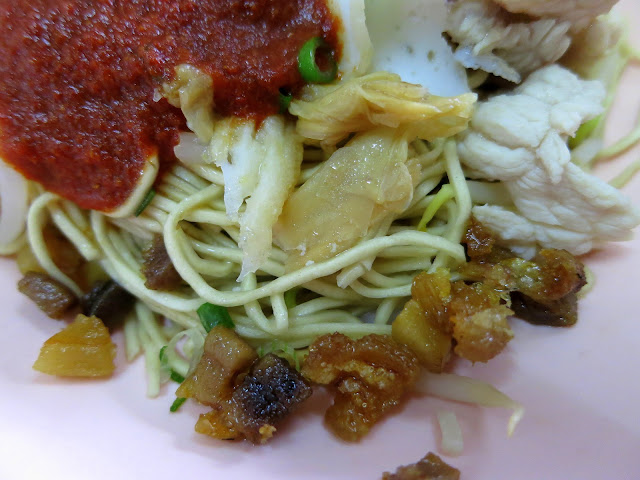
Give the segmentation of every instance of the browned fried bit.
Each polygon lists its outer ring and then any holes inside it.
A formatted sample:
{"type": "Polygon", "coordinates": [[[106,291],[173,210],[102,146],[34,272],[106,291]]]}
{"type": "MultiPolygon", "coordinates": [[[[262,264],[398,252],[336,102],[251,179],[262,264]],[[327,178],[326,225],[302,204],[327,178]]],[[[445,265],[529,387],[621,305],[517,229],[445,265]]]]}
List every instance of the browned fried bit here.
{"type": "Polygon", "coordinates": [[[322,335],[314,341],[302,369],[302,374],[313,382],[331,386],[335,391],[334,403],[325,413],[325,420],[329,428],[339,437],[348,441],[356,441],[366,434],[374,424],[393,407],[397,405],[403,395],[415,381],[419,373],[418,359],[407,347],[396,342],[389,336],[369,335],[355,341],[340,333],[322,335]]]}
{"type": "Polygon", "coordinates": [[[507,321],[508,316],[513,314],[496,291],[484,284],[479,282],[469,285],[461,281],[453,282],[452,288],[453,292],[449,307],[451,313],[450,320],[453,325],[453,336],[456,341],[454,350],[456,354],[473,362],[486,362],[503,351],[507,344],[513,337],[513,333],[507,321]]]}
{"type": "Polygon", "coordinates": [[[23,278],[18,283],[18,290],[29,298],[44,312],[51,318],[61,318],[77,304],[78,300],[74,293],[66,286],[45,273],[35,272],[27,272],[23,278]]]}
{"type": "Polygon", "coordinates": [[[506,305],[501,293],[482,283],[478,282],[469,285],[462,281],[450,282],[448,273],[443,270],[438,270],[433,273],[422,273],[415,277],[412,288],[412,300],[407,303],[392,327],[392,336],[397,340],[411,348],[428,370],[437,373],[441,372],[448,358],[452,337],[455,341],[455,354],[474,362],[486,362],[501,352],[513,335],[506,318],[513,313],[506,305]],[[411,316],[411,326],[406,316],[410,316],[413,300],[419,305],[423,313],[421,318],[418,311],[411,316]],[[394,325],[400,319],[399,326],[394,325]]]}
{"type": "Polygon", "coordinates": [[[213,408],[210,412],[200,415],[195,427],[196,432],[208,435],[218,439],[236,439],[241,437],[232,416],[230,401],[234,390],[239,382],[239,378],[248,370],[257,357],[256,352],[231,329],[221,326],[216,326],[211,329],[206,338],[202,357],[192,374],[188,376],[176,391],[177,397],[194,398],[199,402],[213,408]]]}
{"type": "Polygon", "coordinates": [[[587,283],[583,264],[567,251],[554,249],[543,249],[533,260],[539,270],[539,281],[533,284],[520,282],[518,291],[540,302],[550,302],[560,300],[571,294],[576,294],[587,283]]]}
{"type": "Polygon", "coordinates": [[[462,243],[466,244],[466,254],[472,259],[489,255],[491,253],[495,243],[495,236],[490,232],[479,222],[472,216],[471,216],[468,227],[463,240],[462,243]]]}
{"type": "Polygon", "coordinates": [[[201,403],[213,407],[220,408],[229,401],[238,382],[238,377],[246,372],[257,358],[256,352],[231,329],[221,326],[214,326],[206,336],[203,354],[200,361],[191,375],[188,376],[178,389],[176,393],[179,397],[194,398],[201,403]]]}
{"type": "Polygon", "coordinates": [[[180,286],[182,282],[182,278],[176,270],[170,258],[165,246],[163,236],[156,234],[150,245],[142,252],[143,260],[141,269],[142,273],[146,279],[145,286],[150,289],[155,290],[172,290],[180,286]]]}
{"type": "Polygon", "coordinates": [[[311,396],[312,390],[310,384],[284,359],[272,354],[268,354],[255,362],[246,376],[233,393],[232,400],[237,428],[247,439],[254,443],[262,443],[271,437],[277,425],[293,411],[298,405],[311,396]]]}
{"type": "Polygon", "coordinates": [[[199,416],[194,429],[198,433],[203,434],[221,440],[235,440],[241,438],[240,434],[237,430],[232,418],[226,409],[221,407],[216,407],[210,411],[199,416]]]}
{"type": "Polygon", "coordinates": [[[43,231],[43,237],[52,260],[59,269],[77,283],[81,289],[88,288],[86,280],[86,272],[85,270],[86,262],[72,243],[53,225],[47,225],[43,231]]]}
{"type": "Polygon", "coordinates": [[[394,474],[384,472],[382,480],[459,480],[460,476],[460,471],[444,462],[440,457],[430,451],[424,458],[414,464],[399,467],[394,474]]]}
{"type": "Polygon", "coordinates": [[[544,325],[556,327],[567,327],[573,325],[577,322],[577,295],[573,294],[557,301],[549,302],[546,305],[535,301],[525,295],[518,292],[511,292],[511,307],[517,317],[536,325],[544,325]]]}
{"type": "Polygon", "coordinates": [[[82,297],[81,301],[82,313],[87,316],[95,316],[101,319],[108,328],[113,329],[121,323],[126,315],[133,306],[135,302],[135,297],[115,282],[111,280],[97,282],[89,292],[82,297]]]}
{"type": "MultiPolygon", "coordinates": [[[[586,283],[586,278],[583,264],[572,255],[563,250],[544,249],[531,262],[537,267],[536,275],[529,275],[537,280],[532,282],[526,277],[522,275],[527,281],[520,281],[518,291],[511,293],[512,307],[518,317],[535,324],[554,326],[569,326],[577,323],[577,294],[586,283]]],[[[518,275],[521,271],[514,268],[514,275],[518,275]]],[[[529,265],[530,270],[535,268],[529,265]]]]}
{"type": "Polygon", "coordinates": [[[201,403],[213,407],[210,412],[200,415],[195,427],[197,432],[219,439],[238,439],[245,438],[254,443],[265,443],[274,433],[278,424],[312,394],[311,385],[285,360],[270,353],[259,360],[255,351],[231,329],[217,325],[207,335],[202,358],[193,373],[181,384],[176,393],[179,397],[194,398],[201,403]]]}
{"type": "Polygon", "coordinates": [[[451,285],[449,273],[443,269],[439,269],[432,273],[423,272],[415,277],[412,286],[412,298],[416,300],[431,322],[437,325],[442,331],[451,333],[452,328],[449,322],[448,304],[450,300],[451,290],[451,285]]]}
{"type": "MultiPolygon", "coordinates": [[[[514,310],[517,316],[532,323],[556,326],[568,326],[577,322],[577,294],[586,282],[583,264],[567,251],[554,249],[543,249],[530,261],[520,258],[500,247],[494,247],[482,254],[474,254],[472,261],[465,264],[459,269],[460,273],[470,280],[481,281],[496,289],[510,292],[514,310]]],[[[487,229],[473,220],[470,228],[474,233],[467,236],[484,238],[491,235],[487,229]]],[[[468,242],[468,252],[480,250],[468,242]]]]}
{"type": "Polygon", "coordinates": [[[441,373],[450,358],[452,346],[452,337],[449,331],[444,331],[433,317],[427,314],[415,300],[411,299],[405,305],[392,324],[392,338],[412,350],[424,367],[432,373],[441,373]]]}

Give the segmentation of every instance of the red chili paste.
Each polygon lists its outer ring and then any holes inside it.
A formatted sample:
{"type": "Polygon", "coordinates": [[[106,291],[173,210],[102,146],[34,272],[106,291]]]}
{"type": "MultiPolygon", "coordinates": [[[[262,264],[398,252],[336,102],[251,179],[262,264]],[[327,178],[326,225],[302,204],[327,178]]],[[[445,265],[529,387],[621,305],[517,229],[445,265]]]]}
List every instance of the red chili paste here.
{"type": "Polygon", "coordinates": [[[0,12],[0,156],[27,177],[39,182],[47,189],[71,200],[85,208],[110,211],[122,204],[133,190],[148,157],[157,152],[162,166],[174,161],[173,147],[177,144],[179,131],[185,129],[183,114],[163,100],[154,101],[154,93],[163,83],[173,80],[175,66],[186,63],[197,67],[213,77],[215,109],[219,114],[261,119],[278,111],[278,94],[281,87],[295,92],[303,83],[297,69],[297,55],[301,46],[311,37],[320,36],[337,49],[336,21],[322,0],[31,0],[1,3],[0,12]]]}

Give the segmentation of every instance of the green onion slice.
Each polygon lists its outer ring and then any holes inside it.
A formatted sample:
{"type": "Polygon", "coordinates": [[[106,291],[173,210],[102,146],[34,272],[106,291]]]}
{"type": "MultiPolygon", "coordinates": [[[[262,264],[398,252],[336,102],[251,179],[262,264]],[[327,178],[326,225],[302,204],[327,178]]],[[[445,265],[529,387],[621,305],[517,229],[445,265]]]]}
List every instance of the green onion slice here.
{"type": "Polygon", "coordinates": [[[147,207],[151,202],[155,196],[156,195],[156,191],[152,188],[147,193],[142,201],[136,210],[134,214],[136,217],[140,216],[147,207]]]}
{"type": "Polygon", "coordinates": [[[175,412],[184,404],[187,399],[182,397],[177,397],[175,401],[173,403],[170,408],[170,412],[175,412]]]}
{"type": "Polygon", "coordinates": [[[162,347],[159,352],[159,359],[161,363],[163,366],[167,365],[167,361],[166,354],[167,345],[166,345],[162,347]]]}
{"type": "Polygon", "coordinates": [[[334,58],[334,53],[322,38],[318,37],[314,37],[306,42],[299,51],[298,60],[298,68],[302,77],[306,82],[313,83],[328,83],[334,80],[337,75],[337,64],[334,58]],[[317,54],[319,48],[326,51],[328,67],[326,70],[322,70],[317,63],[317,54]]]}
{"type": "Polygon", "coordinates": [[[235,325],[230,316],[227,308],[211,304],[207,302],[203,304],[198,308],[197,313],[205,330],[208,332],[214,327],[219,325],[224,327],[233,329],[235,325]]]}
{"type": "Polygon", "coordinates": [[[283,92],[282,89],[279,93],[278,97],[279,109],[279,113],[283,113],[287,112],[291,103],[293,97],[292,93],[288,92],[283,92]]]}
{"type": "Polygon", "coordinates": [[[185,377],[184,377],[178,373],[173,370],[171,370],[170,376],[171,380],[172,380],[177,383],[182,383],[185,381],[185,377]]]}
{"type": "Polygon", "coordinates": [[[569,146],[572,150],[581,144],[588,138],[589,138],[594,131],[598,126],[603,119],[603,115],[600,115],[582,124],[576,133],[574,137],[570,137],[568,141],[569,146]]]}

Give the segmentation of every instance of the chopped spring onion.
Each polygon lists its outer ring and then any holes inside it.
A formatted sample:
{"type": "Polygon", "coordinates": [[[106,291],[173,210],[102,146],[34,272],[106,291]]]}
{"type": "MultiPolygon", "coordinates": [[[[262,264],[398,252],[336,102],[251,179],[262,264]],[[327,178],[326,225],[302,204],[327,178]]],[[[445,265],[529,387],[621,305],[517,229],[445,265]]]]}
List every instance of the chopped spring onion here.
{"type": "Polygon", "coordinates": [[[589,138],[602,121],[604,121],[604,115],[600,115],[581,125],[573,138],[569,138],[568,144],[571,149],[575,148],[581,144],[588,138],[589,138]]]}
{"type": "Polygon", "coordinates": [[[314,37],[306,42],[300,50],[298,57],[298,68],[301,75],[306,82],[313,83],[329,83],[335,79],[337,75],[337,64],[334,58],[333,52],[321,37],[314,37]],[[325,70],[321,69],[317,62],[317,54],[319,49],[326,51],[326,60],[328,64],[325,70]]]}
{"type": "Polygon", "coordinates": [[[187,399],[182,397],[177,397],[175,401],[173,403],[170,408],[170,412],[175,412],[184,404],[187,399]]]}
{"type": "Polygon", "coordinates": [[[136,217],[140,216],[151,202],[155,196],[156,192],[153,188],[149,190],[149,191],[145,196],[144,198],[136,210],[134,214],[136,217]]]}
{"type": "Polygon", "coordinates": [[[283,113],[287,112],[291,103],[293,97],[292,93],[288,92],[283,92],[282,89],[279,93],[278,97],[279,109],[279,113],[283,113]]]}
{"type": "Polygon", "coordinates": [[[168,346],[166,345],[161,348],[159,352],[159,356],[160,364],[161,368],[166,369],[169,373],[169,378],[174,381],[178,383],[184,383],[185,377],[171,368],[169,366],[169,361],[168,357],[166,353],[168,346]]]}
{"type": "Polygon", "coordinates": [[[426,225],[430,222],[441,207],[448,201],[455,198],[455,192],[450,184],[445,184],[434,197],[427,207],[418,225],[417,230],[422,231],[426,231],[426,225]]]}
{"type": "Polygon", "coordinates": [[[208,332],[214,327],[219,325],[224,327],[234,329],[235,325],[229,314],[227,308],[211,304],[207,302],[203,304],[198,308],[197,313],[205,330],[208,332]]]}
{"type": "Polygon", "coordinates": [[[167,365],[167,361],[165,353],[167,348],[166,344],[165,346],[162,347],[159,352],[159,359],[161,363],[162,366],[167,365]]]}

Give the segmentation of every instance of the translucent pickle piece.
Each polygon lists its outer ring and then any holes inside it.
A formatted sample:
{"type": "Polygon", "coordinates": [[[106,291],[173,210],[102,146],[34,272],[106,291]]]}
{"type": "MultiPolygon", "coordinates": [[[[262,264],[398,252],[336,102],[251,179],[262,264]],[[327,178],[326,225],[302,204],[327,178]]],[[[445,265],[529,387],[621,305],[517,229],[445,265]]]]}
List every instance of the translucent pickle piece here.
{"type": "Polygon", "coordinates": [[[325,260],[351,247],[371,229],[379,225],[390,215],[396,215],[407,207],[413,196],[413,179],[406,164],[407,158],[408,142],[392,130],[381,128],[357,136],[346,146],[336,151],[305,184],[288,198],[274,232],[276,243],[290,253],[288,269],[297,269],[309,263],[325,260]]]}
{"type": "Polygon", "coordinates": [[[441,97],[430,94],[424,87],[403,82],[398,75],[386,72],[378,72],[335,85],[306,87],[300,100],[293,100],[289,112],[298,117],[297,130],[302,136],[320,141],[324,145],[334,145],[351,133],[368,130],[376,126],[385,126],[400,129],[409,137],[417,137],[428,140],[451,136],[465,129],[471,116],[477,95],[468,93],[455,97],[441,97]]]}
{"type": "Polygon", "coordinates": [[[110,337],[107,329],[99,318],[78,315],[74,322],[45,342],[38,358],[33,366],[34,369],[50,375],[76,377],[102,377],[111,375],[115,368],[114,363],[116,348],[110,337]]]}

